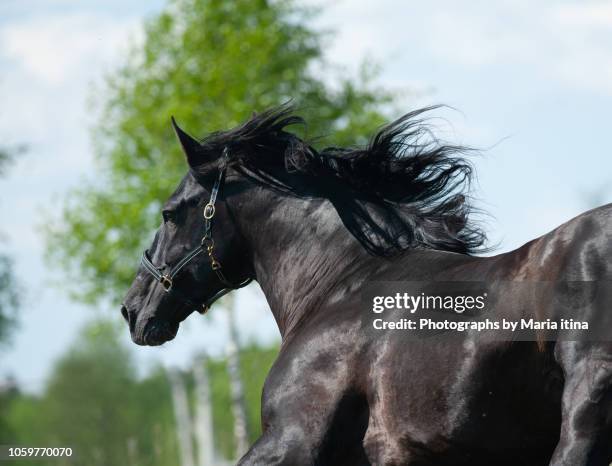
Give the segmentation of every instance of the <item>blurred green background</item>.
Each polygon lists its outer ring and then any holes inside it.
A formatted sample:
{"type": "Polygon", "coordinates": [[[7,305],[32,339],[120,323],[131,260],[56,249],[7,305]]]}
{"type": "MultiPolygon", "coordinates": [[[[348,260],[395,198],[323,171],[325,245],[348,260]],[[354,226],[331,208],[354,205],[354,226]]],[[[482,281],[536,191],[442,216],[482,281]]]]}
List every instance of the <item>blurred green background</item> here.
{"type": "MultiPolygon", "coordinates": [[[[36,396],[20,393],[18,386],[4,386],[0,398],[0,438],[3,444],[38,446],[70,446],[74,452],[73,458],[62,460],[20,459],[18,464],[25,465],[56,464],[95,465],[165,465],[180,464],[180,456],[171,388],[167,371],[161,367],[155,368],[143,378],[137,377],[131,354],[119,337],[118,332],[126,330],[107,320],[97,320],[88,325],[54,366],[43,393],[36,396]]],[[[193,364],[201,364],[207,369],[210,385],[210,404],[212,408],[212,428],[207,431],[213,442],[216,460],[212,464],[224,464],[223,459],[236,459],[236,439],[234,435],[230,384],[227,367],[227,358],[204,359],[198,358],[193,364]]],[[[244,403],[249,443],[254,442],[260,432],[259,415],[261,389],[266,375],[276,355],[278,348],[248,344],[239,349],[240,369],[239,374],[244,387],[244,403]]],[[[193,371],[180,371],[179,375],[183,381],[191,418],[193,435],[197,400],[193,371]]],[[[192,441],[194,458],[198,455],[198,443],[194,437],[192,441]]]]}

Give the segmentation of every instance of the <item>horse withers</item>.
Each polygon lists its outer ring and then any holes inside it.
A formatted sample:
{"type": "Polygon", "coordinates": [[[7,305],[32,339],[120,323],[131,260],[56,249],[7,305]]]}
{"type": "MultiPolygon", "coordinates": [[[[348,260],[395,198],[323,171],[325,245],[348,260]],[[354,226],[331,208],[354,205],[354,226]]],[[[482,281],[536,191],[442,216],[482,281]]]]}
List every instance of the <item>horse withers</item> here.
{"type": "MultiPolygon", "coordinates": [[[[180,322],[195,310],[206,311],[218,296],[255,279],[263,290],[283,338],[279,354],[266,380],[262,398],[262,435],[240,461],[239,465],[521,465],[608,466],[612,460],[612,346],[607,338],[521,341],[493,338],[491,332],[465,331],[447,339],[445,331],[426,338],[406,338],[404,332],[372,330],[373,306],[364,299],[362,291],[373,283],[426,283],[430,293],[444,293],[443,284],[479,282],[497,297],[487,316],[501,320],[556,319],[558,301],[548,293],[525,293],[505,284],[549,284],[554,294],[566,283],[604,284],[612,279],[612,204],[587,212],[514,251],[490,257],[474,256],[483,249],[484,235],[474,222],[466,187],[472,171],[462,148],[423,138],[429,131],[421,116],[426,109],[414,111],[383,129],[362,149],[327,148],[319,152],[286,129],[299,121],[286,106],[253,116],[240,127],[197,141],[174,125],[190,169],[163,208],[163,220],[121,308],[136,344],[157,345],[175,337],[180,322]]],[[[574,319],[602,319],[612,308],[611,300],[599,299],[574,308],[574,319]]]]}

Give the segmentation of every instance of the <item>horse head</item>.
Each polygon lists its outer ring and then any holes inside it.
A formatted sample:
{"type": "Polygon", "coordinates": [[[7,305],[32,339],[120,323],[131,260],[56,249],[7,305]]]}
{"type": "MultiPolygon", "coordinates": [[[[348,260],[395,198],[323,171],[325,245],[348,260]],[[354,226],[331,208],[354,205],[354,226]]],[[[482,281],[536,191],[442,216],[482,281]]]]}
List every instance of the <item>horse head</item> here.
{"type": "Polygon", "coordinates": [[[122,314],[128,323],[133,341],[141,345],[159,345],[174,338],[181,322],[196,310],[202,313],[206,312],[213,302],[231,289],[242,287],[250,281],[253,275],[248,266],[248,252],[229,210],[227,202],[226,178],[230,169],[228,165],[227,147],[220,150],[210,150],[181,129],[172,119],[173,126],[189,166],[189,170],[175,191],[163,206],[161,223],[150,246],[143,254],[140,268],[122,304],[122,314]]]}

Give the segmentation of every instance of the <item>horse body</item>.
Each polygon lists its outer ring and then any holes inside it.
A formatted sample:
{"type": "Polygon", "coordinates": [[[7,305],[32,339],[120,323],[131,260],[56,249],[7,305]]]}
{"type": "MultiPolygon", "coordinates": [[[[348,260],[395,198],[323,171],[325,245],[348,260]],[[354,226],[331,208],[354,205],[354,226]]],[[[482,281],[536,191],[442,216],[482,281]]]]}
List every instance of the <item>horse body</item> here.
{"type": "MultiPolygon", "coordinates": [[[[179,262],[182,253],[198,244],[204,230],[196,221],[207,197],[206,188],[219,170],[228,170],[213,236],[225,276],[237,283],[251,277],[262,287],[282,336],[281,350],[266,380],[262,397],[262,435],[238,464],[243,465],[497,465],[608,466],[612,458],[612,347],[609,342],[563,341],[497,341],[485,333],[467,332],[448,340],[443,335],[409,341],[396,332],[372,332],[370,326],[372,311],[360,293],[371,282],[383,281],[443,283],[464,282],[589,282],[612,280],[612,204],[589,212],[512,252],[489,257],[466,254],[477,237],[462,213],[460,196],[429,207],[403,218],[385,209],[392,203],[352,205],[352,188],[344,192],[333,183],[357,171],[355,158],[343,169],[343,159],[332,154],[330,164],[321,169],[319,154],[309,153],[311,169],[334,175],[322,181],[316,176],[297,176],[287,168],[286,146],[277,149],[280,165],[263,161],[261,170],[246,158],[227,168],[219,163],[220,147],[192,140],[178,130],[191,170],[165,209],[194,209],[175,217],[188,219],[184,225],[166,219],[153,245],[152,261],[170,266],[179,262]],[[325,185],[325,195],[307,195],[312,183],[325,185]],[[400,255],[371,254],[385,249],[381,245],[403,249],[400,255]],[[382,221],[396,227],[399,234],[376,230],[382,221]]],[[[142,268],[124,302],[123,310],[136,343],[156,345],[174,336],[179,322],[192,312],[182,299],[188,293],[190,302],[205,301],[221,287],[203,259],[187,267],[178,285],[180,293],[166,292],[142,268]]],[[[404,175],[432,198],[454,179],[456,168],[437,148],[416,155],[404,175]]],[[[530,297],[507,288],[494,311],[497,317],[556,317],[555,303],[544,296],[530,297]]],[[[263,127],[275,128],[245,147],[243,154],[265,146],[271,137],[287,142],[287,132],[279,135],[275,117],[268,121],[255,118],[237,133],[215,136],[224,148],[233,137],[248,141],[263,127]]],[[[390,182],[386,197],[397,200],[392,173],[387,171],[390,182]]],[[[374,139],[387,150],[390,146],[384,131],[374,139]]],[[[609,310],[587,305],[581,312],[595,314],[609,310]]],[[[411,160],[393,159],[389,170],[411,160]]],[[[373,145],[362,161],[379,150],[373,145]]],[[[291,160],[300,172],[303,160],[291,160]]],[[[387,188],[374,184],[376,194],[387,188]]]]}
{"type": "MultiPolygon", "coordinates": [[[[243,230],[255,232],[246,242],[253,244],[256,274],[284,336],[279,357],[269,375],[263,394],[263,437],[240,464],[326,464],[485,465],[548,464],[560,436],[564,372],[573,378],[574,362],[567,369],[563,363],[564,355],[579,352],[579,342],[559,342],[541,349],[535,342],[491,342],[469,333],[460,341],[406,341],[396,333],[363,334],[362,315],[370,312],[358,293],[365,282],[378,280],[441,281],[526,281],[603,280],[612,277],[609,258],[612,253],[612,204],[589,212],[514,251],[491,257],[476,257],[440,251],[412,250],[392,262],[365,254],[357,242],[343,227],[332,206],[324,201],[303,201],[288,197],[271,209],[264,203],[250,203],[236,213],[243,230]],[[597,260],[583,261],[590,251],[599,253],[597,260]],[[279,453],[286,444],[291,446],[285,457],[279,453]],[[284,231],[285,235],[273,235],[272,231],[284,231]],[[293,426],[289,431],[274,426],[293,426]],[[306,296],[320,297],[310,303],[306,296]],[[278,238],[279,244],[270,243],[270,238],[278,238]],[[277,454],[279,463],[269,460],[277,454]]],[[[539,314],[532,306],[546,307],[545,303],[528,303],[524,317],[539,314]]],[[[589,464],[586,456],[557,464],[589,464]]],[[[525,303],[513,301],[513,308],[522,308],[525,303]]],[[[591,344],[584,357],[589,359],[591,344]]],[[[573,406],[565,409],[570,416],[573,406]]]]}

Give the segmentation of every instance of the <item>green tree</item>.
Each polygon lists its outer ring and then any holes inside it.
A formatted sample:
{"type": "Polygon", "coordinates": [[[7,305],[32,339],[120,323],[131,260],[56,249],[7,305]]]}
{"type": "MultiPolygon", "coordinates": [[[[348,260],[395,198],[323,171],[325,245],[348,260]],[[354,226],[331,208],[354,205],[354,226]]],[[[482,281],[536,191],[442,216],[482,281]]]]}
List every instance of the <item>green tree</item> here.
{"type": "Polygon", "coordinates": [[[57,363],[46,390],[43,417],[51,428],[50,433],[54,438],[54,445],[71,445],[78,454],[80,464],[96,465],[121,464],[127,456],[126,442],[132,432],[138,431],[132,415],[135,387],[134,372],[129,351],[118,341],[118,331],[115,326],[103,321],[89,325],[71,348],[57,363]]]}
{"type": "MultiPolygon", "coordinates": [[[[68,350],[56,363],[42,396],[15,394],[8,401],[5,415],[6,425],[4,443],[34,445],[71,446],[76,456],[65,463],[77,466],[136,464],[144,466],[159,466],[177,463],[178,454],[169,385],[164,371],[157,369],[144,379],[138,379],[129,349],[120,342],[119,333],[123,330],[114,323],[97,320],[88,324],[68,350]]],[[[41,464],[39,459],[31,464],[41,464]]]]}
{"type": "Polygon", "coordinates": [[[17,308],[19,300],[19,296],[17,292],[17,287],[13,272],[13,263],[11,257],[5,253],[0,253],[0,344],[6,342],[8,339],[10,331],[14,326],[16,322],[16,316],[15,312],[17,308]]]}
{"type": "Polygon", "coordinates": [[[372,83],[373,71],[366,66],[356,78],[348,78],[323,60],[323,51],[328,35],[310,26],[314,10],[301,7],[291,0],[172,0],[164,11],[146,23],[144,44],[132,48],[123,65],[107,79],[99,109],[100,116],[94,134],[99,169],[96,178],[68,196],[62,217],[48,227],[48,256],[56,263],[63,263],[68,274],[79,278],[66,283],[78,283],[78,290],[72,290],[78,298],[91,302],[105,298],[118,299],[132,279],[139,253],[150,240],[149,234],[159,223],[160,202],[168,196],[187,169],[168,123],[173,114],[184,127],[199,135],[236,125],[252,113],[292,99],[309,122],[308,136],[331,135],[327,142],[337,144],[357,144],[383,121],[383,111],[390,103],[392,95],[375,88],[372,83]]]}
{"type": "MultiPolygon", "coordinates": [[[[119,341],[118,332],[122,332],[116,324],[97,320],[87,324],[78,337],[54,366],[44,391],[41,395],[21,394],[17,388],[0,394],[0,442],[6,444],[71,446],[75,453],[74,458],[57,464],[81,465],[136,464],[143,466],[161,466],[177,464],[178,454],[176,431],[170,387],[166,371],[160,367],[155,368],[144,378],[137,378],[130,350],[119,341]]],[[[235,458],[230,391],[226,357],[208,359],[207,366],[209,371],[215,448],[218,454],[228,459],[235,458]]],[[[244,385],[248,419],[252,443],[260,434],[260,399],[264,379],[277,354],[277,344],[265,347],[251,343],[240,349],[241,365],[240,371],[244,385]]],[[[185,373],[192,412],[195,407],[193,374],[185,373]]],[[[31,461],[23,460],[23,466],[47,464],[38,459],[31,461]]]]}

